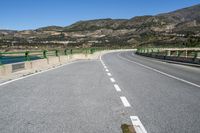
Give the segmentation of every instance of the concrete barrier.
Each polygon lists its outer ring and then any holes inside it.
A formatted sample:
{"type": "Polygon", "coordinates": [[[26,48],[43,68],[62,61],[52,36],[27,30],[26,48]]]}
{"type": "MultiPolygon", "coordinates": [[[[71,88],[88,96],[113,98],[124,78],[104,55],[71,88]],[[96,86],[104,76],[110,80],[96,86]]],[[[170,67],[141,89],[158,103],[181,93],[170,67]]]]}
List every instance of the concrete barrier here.
{"type": "Polygon", "coordinates": [[[96,57],[98,52],[94,54],[78,54],[68,55],[54,56],[43,59],[36,60],[32,61],[21,62],[12,64],[1,65],[0,68],[0,77],[5,76],[7,76],[13,73],[24,70],[30,70],[32,72],[39,71],[50,68],[55,67],[59,65],[67,63],[67,62],[76,60],[81,59],[92,59],[96,57]]]}
{"type": "Polygon", "coordinates": [[[6,65],[4,65],[0,66],[0,75],[4,76],[8,74],[12,73],[12,65],[10,64],[6,65]]]}
{"type": "Polygon", "coordinates": [[[44,70],[61,65],[61,64],[65,64],[69,62],[81,59],[84,59],[88,60],[93,59],[97,59],[103,54],[111,52],[125,51],[130,51],[130,49],[128,50],[128,49],[126,50],[111,50],[99,51],[92,54],[73,54],[57,56],[48,57],[48,58],[31,61],[30,61],[15,63],[15,69],[13,72],[13,64],[0,65],[0,80],[4,80],[4,81],[13,79],[17,78],[21,76],[27,75],[40,71],[44,70]],[[23,65],[19,65],[23,63],[25,64],[23,65]]]}
{"type": "MultiPolygon", "coordinates": [[[[39,71],[43,69],[47,69],[53,67],[54,67],[61,64],[60,58],[58,57],[51,57],[47,59],[42,59],[31,61],[22,62],[11,64],[1,65],[0,68],[0,76],[7,76],[11,74],[19,71],[26,70],[39,71]]],[[[67,60],[65,61],[66,63],[67,61],[67,60]]],[[[67,58],[66,56],[65,58],[67,58]]],[[[64,63],[64,60],[63,62],[64,63]]]]}

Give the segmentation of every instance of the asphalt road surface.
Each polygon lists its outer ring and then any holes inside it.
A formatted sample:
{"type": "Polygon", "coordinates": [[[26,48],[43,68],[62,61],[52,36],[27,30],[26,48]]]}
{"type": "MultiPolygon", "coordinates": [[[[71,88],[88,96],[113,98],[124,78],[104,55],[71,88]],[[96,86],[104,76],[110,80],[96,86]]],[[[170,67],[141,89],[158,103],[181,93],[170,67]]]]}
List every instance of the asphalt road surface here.
{"type": "Polygon", "coordinates": [[[198,68],[167,63],[152,59],[135,55],[132,51],[128,52],[118,52],[106,54],[99,60],[78,61],[49,71],[4,84],[0,84],[0,133],[122,133],[121,124],[127,124],[131,125],[133,121],[131,121],[130,116],[137,116],[141,122],[141,127],[143,126],[148,133],[200,133],[200,69],[198,68]]]}

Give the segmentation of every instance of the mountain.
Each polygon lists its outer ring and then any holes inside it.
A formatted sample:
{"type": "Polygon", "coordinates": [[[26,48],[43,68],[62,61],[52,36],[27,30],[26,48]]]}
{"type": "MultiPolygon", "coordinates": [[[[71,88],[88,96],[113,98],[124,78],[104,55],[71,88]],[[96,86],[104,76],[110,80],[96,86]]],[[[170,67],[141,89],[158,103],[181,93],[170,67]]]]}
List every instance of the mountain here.
{"type": "Polygon", "coordinates": [[[200,10],[200,4],[197,5],[185,8],[171,12],[158,15],[159,16],[164,16],[170,18],[172,21],[172,19],[176,21],[177,22],[193,21],[194,20],[198,18],[199,20],[200,16],[200,12],[199,14],[200,10]]]}
{"type": "Polygon", "coordinates": [[[43,27],[36,30],[37,31],[62,31],[63,29],[63,27],[57,26],[50,26],[46,27],[43,27]]]}
{"type": "Polygon", "coordinates": [[[112,29],[114,30],[119,28],[119,25],[120,27],[123,23],[124,22],[128,20],[122,19],[116,19],[114,20],[109,18],[107,19],[102,19],[94,20],[84,21],[80,21],[74,24],[73,24],[70,26],[64,28],[66,32],[69,31],[86,31],[84,30],[92,31],[102,29],[112,29]]]}
{"type": "Polygon", "coordinates": [[[167,13],[159,14],[154,16],[150,15],[142,16],[137,16],[130,19],[109,19],[111,18],[84,21],[80,21],[69,26],[63,27],[57,26],[53,26],[43,27],[35,30],[15,31],[10,31],[0,30],[0,46],[8,47],[5,46],[10,46],[9,43],[14,44],[13,47],[17,47],[26,45],[26,47],[32,46],[30,48],[38,47],[62,47],[127,47],[150,46],[157,46],[161,47],[170,46],[200,46],[200,4],[193,6],[167,13]]]}
{"type": "Polygon", "coordinates": [[[18,31],[12,30],[2,30],[4,29],[0,30],[0,34],[13,34],[17,32],[18,31]]]}

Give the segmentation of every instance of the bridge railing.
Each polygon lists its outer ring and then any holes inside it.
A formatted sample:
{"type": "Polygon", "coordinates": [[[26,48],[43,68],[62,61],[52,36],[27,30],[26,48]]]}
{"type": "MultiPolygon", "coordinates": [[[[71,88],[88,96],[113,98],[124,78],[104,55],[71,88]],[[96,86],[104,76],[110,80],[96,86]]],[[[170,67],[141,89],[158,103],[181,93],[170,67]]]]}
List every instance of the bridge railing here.
{"type": "Polygon", "coordinates": [[[182,62],[191,63],[200,64],[200,48],[139,48],[141,49],[137,49],[136,54],[137,54],[150,57],[162,59],[167,60],[177,61],[182,62]]]}
{"type": "Polygon", "coordinates": [[[106,50],[102,48],[76,48],[78,49],[73,49],[55,50],[49,50],[31,51],[12,52],[0,52],[0,65],[14,63],[20,62],[29,61],[35,60],[48,58],[54,56],[60,56],[76,54],[92,54],[97,51],[102,50],[106,50]]]}

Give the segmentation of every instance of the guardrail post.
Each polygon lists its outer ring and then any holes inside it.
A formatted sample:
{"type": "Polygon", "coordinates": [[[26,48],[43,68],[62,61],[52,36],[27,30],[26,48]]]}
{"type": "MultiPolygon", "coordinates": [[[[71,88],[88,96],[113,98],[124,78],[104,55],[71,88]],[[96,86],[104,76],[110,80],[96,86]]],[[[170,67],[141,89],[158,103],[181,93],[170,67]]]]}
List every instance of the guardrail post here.
{"type": "Polygon", "coordinates": [[[197,57],[196,58],[200,57],[200,51],[195,52],[197,53],[197,57]]]}
{"type": "Polygon", "coordinates": [[[188,56],[188,51],[186,49],[185,54],[186,59],[188,56]]]}
{"type": "Polygon", "coordinates": [[[90,49],[90,54],[93,54],[94,50],[93,52],[93,48],[90,49]]]}
{"type": "Polygon", "coordinates": [[[157,54],[161,53],[160,52],[159,48],[158,50],[157,48],[157,54]]]}
{"type": "Polygon", "coordinates": [[[26,51],[25,54],[26,61],[29,61],[30,60],[29,55],[29,51],[26,51]]]}
{"type": "Polygon", "coordinates": [[[0,65],[2,65],[2,54],[0,52],[0,65]]]}
{"type": "Polygon", "coordinates": [[[177,57],[180,57],[183,52],[178,50],[175,52],[177,53],[177,57]]]}
{"type": "Polygon", "coordinates": [[[192,58],[196,59],[198,55],[198,52],[195,52],[194,55],[194,57],[192,58]]]}
{"type": "Polygon", "coordinates": [[[180,52],[177,50],[176,53],[177,57],[179,57],[180,52]]]}
{"type": "Polygon", "coordinates": [[[140,49],[136,49],[138,50],[135,52],[140,53],[140,49]]]}
{"type": "Polygon", "coordinates": [[[88,49],[86,47],[85,52],[86,56],[88,53],[88,49]]]}
{"type": "Polygon", "coordinates": [[[165,51],[165,56],[167,56],[168,52],[167,50],[163,50],[165,51]]]}
{"type": "Polygon", "coordinates": [[[55,50],[55,55],[58,56],[58,50],[55,50]]]}
{"type": "Polygon", "coordinates": [[[149,54],[149,49],[147,49],[147,53],[149,54]]]}
{"type": "Polygon", "coordinates": [[[47,58],[47,50],[44,50],[43,53],[43,58],[47,58]]]}
{"type": "Polygon", "coordinates": [[[179,58],[183,53],[184,55],[184,51],[180,51],[179,54],[179,58]]]}
{"type": "Polygon", "coordinates": [[[167,56],[171,56],[171,51],[169,50],[167,50],[167,56]]]}
{"type": "Polygon", "coordinates": [[[65,49],[64,52],[65,55],[67,55],[67,49],[65,49]]]}

